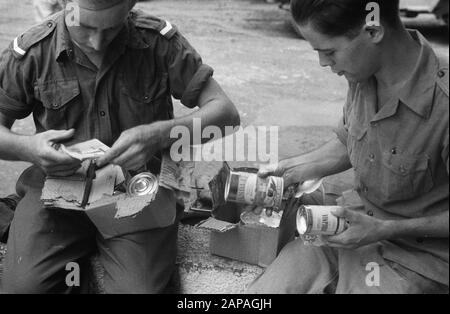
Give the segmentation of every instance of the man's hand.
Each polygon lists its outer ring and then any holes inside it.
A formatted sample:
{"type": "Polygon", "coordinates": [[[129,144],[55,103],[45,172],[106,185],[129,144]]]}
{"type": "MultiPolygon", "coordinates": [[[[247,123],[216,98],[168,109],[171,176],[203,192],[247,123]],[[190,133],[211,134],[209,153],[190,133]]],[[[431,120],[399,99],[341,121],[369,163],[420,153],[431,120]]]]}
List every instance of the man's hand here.
{"type": "Polygon", "coordinates": [[[47,175],[58,176],[68,176],[73,174],[82,166],[80,161],[69,156],[65,153],[57,149],[58,144],[73,137],[74,133],[73,129],[70,130],[64,130],[60,131],[52,130],[34,135],[28,138],[28,156],[27,160],[40,167],[47,175]]]}
{"type": "Polygon", "coordinates": [[[344,208],[338,210],[333,213],[336,217],[344,218],[348,224],[348,229],[336,236],[322,236],[323,240],[327,246],[346,249],[355,249],[369,244],[388,239],[388,231],[384,221],[372,217],[355,211],[350,208],[344,208]]]}
{"type": "Polygon", "coordinates": [[[275,164],[261,165],[258,175],[263,178],[270,176],[275,176],[283,178],[285,187],[288,187],[294,184],[301,183],[308,180],[313,179],[307,172],[309,169],[308,165],[304,164],[296,166],[290,167],[288,166],[288,162],[289,161],[285,160],[275,164]]]}
{"type": "Polygon", "coordinates": [[[97,160],[97,165],[101,167],[109,163],[121,166],[122,167],[127,170],[137,170],[146,164],[154,154],[163,148],[164,136],[165,132],[163,130],[162,123],[157,122],[152,124],[138,126],[127,130],[123,132],[114,144],[111,149],[106,152],[106,154],[97,160]]]}

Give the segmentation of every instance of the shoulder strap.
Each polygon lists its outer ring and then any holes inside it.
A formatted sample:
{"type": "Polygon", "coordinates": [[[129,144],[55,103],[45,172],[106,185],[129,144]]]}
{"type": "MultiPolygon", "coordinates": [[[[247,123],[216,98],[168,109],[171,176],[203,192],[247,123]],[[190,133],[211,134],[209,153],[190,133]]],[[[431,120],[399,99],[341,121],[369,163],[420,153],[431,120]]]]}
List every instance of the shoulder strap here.
{"type": "Polygon", "coordinates": [[[27,53],[30,48],[38,43],[44,39],[48,36],[54,31],[56,27],[56,23],[52,20],[48,20],[44,22],[33,27],[14,39],[12,45],[13,55],[18,59],[22,59],[27,53]]]}
{"type": "Polygon", "coordinates": [[[177,32],[175,27],[169,22],[148,14],[140,10],[133,10],[132,13],[134,22],[137,28],[142,28],[152,30],[158,32],[162,36],[170,40],[177,32]]]}

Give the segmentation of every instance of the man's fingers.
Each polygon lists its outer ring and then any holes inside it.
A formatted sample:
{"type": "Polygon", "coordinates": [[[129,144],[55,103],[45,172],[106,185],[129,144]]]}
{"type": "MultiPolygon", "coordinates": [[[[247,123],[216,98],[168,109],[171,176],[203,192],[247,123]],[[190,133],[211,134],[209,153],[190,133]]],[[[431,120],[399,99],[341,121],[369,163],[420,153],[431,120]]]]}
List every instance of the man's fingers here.
{"type": "Polygon", "coordinates": [[[340,208],[332,212],[333,215],[339,218],[343,218],[350,223],[355,222],[357,221],[359,213],[355,212],[352,210],[348,208],[340,208]]]}
{"type": "Polygon", "coordinates": [[[346,218],[348,214],[346,209],[341,207],[342,208],[339,208],[333,211],[332,212],[333,215],[339,218],[346,218]]]}
{"type": "Polygon", "coordinates": [[[58,165],[73,165],[73,166],[81,164],[81,161],[78,160],[61,151],[56,150],[54,147],[50,147],[45,153],[46,154],[44,158],[53,164],[58,165]]]}
{"type": "Polygon", "coordinates": [[[98,166],[102,167],[107,164],[112,162],[115,159],[122,154],[129,148],[129,144],[128,144],[124,142],[119,138],[119,140],[115,143],[111,149],[110,149],[102,156],[96,161],[98,166]]]}
{"type": "Polygon", "coordinates": [[[258,176],[262,178],[265,178],[271,175],[275,174],[275,173],[278,168],[278,164],[271,164],[267,165],[261,165],[259,170],[258,172],[258,176]]]}
{"type": "Polygon", "coordinates": [[[69,172],[71,171],[76,172],[80,167],[81,169],[81,163],[79,164],[65,164],[67,165],[58,164],[47,167],[48,171],[57,172],[69,172]]]}
{"type": "Polygon", "coordinates": [[[61,142],[72,138],[75,132],[75,130],[74,129],[70,129],[68,130],[51,130],[47,132],[46,137],[49,141],[56,142],[61,142]]]}
{"type": "Polygon", "coordinates": [[[77,169],[71,169],[69,170],[47,170],[47,174],[52,176],[59,177],[65,177],[70,176],[76,173],[77,169]]]}
{"type": "Polygon", "coordinates": [[[119,165],[128,169],[132,169],[130,168],[136,166],[139,168],[142,167],[145,163],[144,159],[145,159],[142,155],[142,154],[138,149],[134,147],[131,147],[128,149],[116,158],[110,161],[112,164],[119,165]]]}

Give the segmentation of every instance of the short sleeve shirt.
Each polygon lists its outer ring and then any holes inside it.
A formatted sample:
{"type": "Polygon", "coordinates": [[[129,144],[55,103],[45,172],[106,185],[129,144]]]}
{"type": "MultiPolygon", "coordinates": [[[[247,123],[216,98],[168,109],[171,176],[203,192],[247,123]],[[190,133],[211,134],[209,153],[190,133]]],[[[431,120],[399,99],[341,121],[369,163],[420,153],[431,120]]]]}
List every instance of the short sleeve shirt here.
{"type": "Polygon", "coordinates": [[[57,130],[75,128],[74,143],[96,138],[108,145],[112,145],[122,131],[140,125],[173,118],[172,97],[179,99],[186,107],[195,107],[204,85],[213,74],[213,70],[202,62],[201,57],[182,35],[170,23],[148,15],[140,11],[132,11],[125,26],[109,47],[101,67],[97,69],[77,46],[72,43],[64,21],[64,12],[59,13],[15,39],[13,43],[0,55],[0,112],[11,118],[20,119],[33,114],[37,132],[53,129],[57,130]]]}
{"type": "MultiPolygon", "coordinates": [[[[449,115],[448,62],[440,61],[424,38],[417,32],[411,31],[411,35],[421,47],[420,56],[411,76],[395,96],[382,106],[378,106],[376,79],[372,78],[365,82],[351,83],[343,116],[336,130],[338,137],[347,147],[350,160],[355,172],[355,187],[364,203],[367,214],[384,219],[399,219],[424,217],[444,212],[449,210],[449,115]]],[[[446,273],[448,285],[448,239],[407,239],[396,241],[403,247],[409,247],[425,252],[422,261],[427,261],[428,257],[435,256],[444,261],[443,267],[435,267],[439,274],[446,273]]],[[[411,264],[411,258],[402,258],[402,264],[411,264]]],[[[428,276],[439,276],[435,273],[428,276]]]]}

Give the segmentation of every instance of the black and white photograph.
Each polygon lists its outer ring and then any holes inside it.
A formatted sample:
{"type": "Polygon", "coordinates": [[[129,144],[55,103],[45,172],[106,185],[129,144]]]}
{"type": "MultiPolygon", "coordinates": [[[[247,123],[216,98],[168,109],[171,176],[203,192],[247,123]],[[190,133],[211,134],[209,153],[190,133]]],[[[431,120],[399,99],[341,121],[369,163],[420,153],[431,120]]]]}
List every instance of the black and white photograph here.
{"type": "Polygon", "coordinates": [[[292,295],[449,294],[449,0],[0,0],[0,296],[23,294],[120,294],[165,295],[150,301],[174,312],[274,312],[289,304],[300,304],[292,295]]]}

